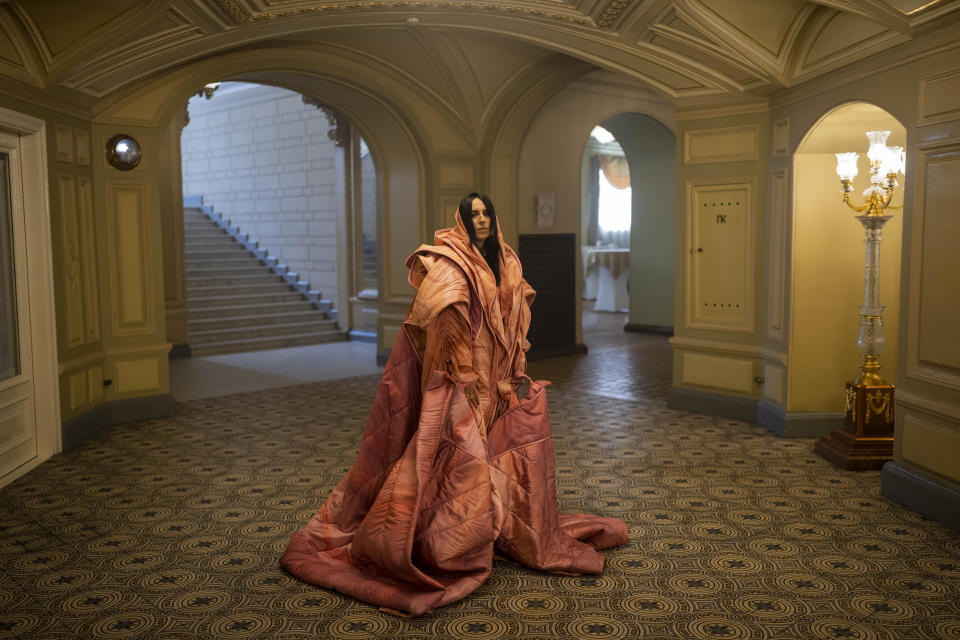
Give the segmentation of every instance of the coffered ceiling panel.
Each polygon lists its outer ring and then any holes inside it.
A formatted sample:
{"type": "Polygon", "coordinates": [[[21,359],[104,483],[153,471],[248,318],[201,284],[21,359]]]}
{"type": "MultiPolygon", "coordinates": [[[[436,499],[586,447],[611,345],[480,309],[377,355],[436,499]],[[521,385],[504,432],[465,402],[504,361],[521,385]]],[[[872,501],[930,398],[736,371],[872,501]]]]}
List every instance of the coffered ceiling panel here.
{"type": "Polygon", "coordinates": [[[32,0],[21,3],[24,13],[35,28],[40,40],[48,51],[55,56],[82,40],[86,35],[97,30],[128,11],[144,3],[137,0],[85,0],[81,3],[71,0],[32,0]]]}
{"type": "Polygon", "coordinates": [[[0,61],[15,65],[15,66],[23,67],[23,61],[12,40],[1,28],[0,30],[0,61]]]}
{"type": "Polygon", "coordinates": [[[835,57],[839,54],[848,53],[860,46],[871,43],[875,38],[889,31],[883,26],[855,15],[847,14],[838,12],[827,21],[813,39],[802,60],[804,66],[813,66],[835,57]]]}
{"type": "Polygon", "coordinates": [[[308,36],[313,41],[325,44],[332,44],[367,55],[402,74],[412,82],[417,82],[426,90],[437,95],[446,102],[455,102],[456,96],[442,60],[423,38],[410,29],[385,28],[355,29],[327,30],[308,36]]]}
{"type": "Polygon", "coordinates": [[[115,46],[92,55],[76,64],[61,74],[61,85],[97,97],[104,95],[121,83],[132,79],[131,69],[136,66],[149,69],[151,61],[170,52],[203,38],[203,32],[180,9],[172,8],[151,21],[131,26],[129,36],[115,46]]]}
{"type": "Polygon", "coordinates": [[[746,0],[705,0],[701,3],[714,14],[717,20],[732,26],[744,37],[761,47],[772,56],[779,56],[782,52],[790,34],[802,25],[802,18],[810,9],[810,3],[803,0],[778,0],[768,1],[746,0]]]}
{"type": "Polygon", "coordinates": [[[545,60],[554,60],[547,66],[588,63],[677,100],[746,93],[758,99],[938,29],[953,28],[960,17],[960,0],[323,0],[0,0],[0,76],[24,95],[37,88],[79,105],[105,104],[139,88],[147,79],[220,56],[263,48],[323,47],[379,66],[466,120],[474,120],[504,93],[503,87],[545,60]]]}
{"type": "Polygon", "coordinates": [[[446,32],[445,37],[455,45],[468,65],[479,95],[465,95],[466,100],[480,100],[484,106],[490,103],[502,87],[518,72],[532,62],[550,54],[542,48],[522,42],[499,38],[492,39],[484,34],[446,32]]]}

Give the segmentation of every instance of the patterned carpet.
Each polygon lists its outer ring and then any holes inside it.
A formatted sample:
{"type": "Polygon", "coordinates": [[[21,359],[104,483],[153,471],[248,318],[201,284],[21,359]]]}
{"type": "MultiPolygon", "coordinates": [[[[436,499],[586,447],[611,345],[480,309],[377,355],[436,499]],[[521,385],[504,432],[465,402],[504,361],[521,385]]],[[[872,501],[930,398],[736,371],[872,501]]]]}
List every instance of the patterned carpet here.
{"type": "Polygon", "coordinates": [[[664,401],[670,382],[670,350],[661,336],[598,334],[592,338],[590,354],[531,363],[531,375],[554,381],[549,394],[556,444],[560,507],[616,515],[630,524],[631,543],[609,552],[606,572],[598,577],[552,576],[497,561],[490,581],[465,600],[417,619],[405,620],[290,578],[276,563],[290,535],[309,518],[352,462],[378,379],[365,377],[181,403],[174,418],[117,426],[51,460],[0,492],[0,638],[160,638],[167,640],[202,638],[521,638],[531,640],[554,638],[851,638],[855,639],[960,638],[960,535],[880,496],[878,472],[842,472],[812,453],[812,441],[780,439],[751,424],[669,410],[664,401]]]}

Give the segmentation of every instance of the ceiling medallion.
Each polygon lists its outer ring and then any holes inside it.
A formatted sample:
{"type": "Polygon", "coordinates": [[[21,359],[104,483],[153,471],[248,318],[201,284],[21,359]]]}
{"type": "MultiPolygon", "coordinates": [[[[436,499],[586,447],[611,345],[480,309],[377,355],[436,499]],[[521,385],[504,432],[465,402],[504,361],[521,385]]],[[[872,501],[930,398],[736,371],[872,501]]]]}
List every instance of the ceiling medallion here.
{"type": "MultiPolygon", "coordinates": [[[[588,19],[576,15],[564,14],[542,9],[501,4],[472,0],[380,0],[376,1],[366,0],[323,3],[305,7],[301,7],[251,14],[236,0],[215,0],[218,6],[238,24],[254,21],[262,21],[285,17],[341,11],[387,9],[425,10],[438,9],[461,9],[490,12],[508,13],[550,19],[582,26],[592,26],[592,22],[588,19]]],[[[629,0],[611,0],[610,5],[620,2],[627,4],[629,0]]]]}

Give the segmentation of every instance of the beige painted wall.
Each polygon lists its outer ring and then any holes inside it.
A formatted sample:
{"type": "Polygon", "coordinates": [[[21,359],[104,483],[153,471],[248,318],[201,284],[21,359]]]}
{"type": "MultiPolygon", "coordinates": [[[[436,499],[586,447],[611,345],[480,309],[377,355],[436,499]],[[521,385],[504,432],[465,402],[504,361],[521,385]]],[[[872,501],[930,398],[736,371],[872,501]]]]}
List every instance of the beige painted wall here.
{"type": "MultiPolygon", "coordinates": [[[[792,322],[787,399],[787,411],[835,412],[840,410],[844,383],[858,376],[860,359],[857,343],[859,328],[859,308],[862,303],[865,251],[863,226],[854,218],[856,214],[840,201],[839,180],[835,172],[836,158],[832,153],[799,154],[794,159],[793,273],[792,322]]],[[[884,316],[887,346],[881,357],[882,373],[890,383],[896,383],[899,318],[899,278],[901,254],[902,214],[898,211],[885,227],[880,257],[880,301],[887,306],[884,316]]],[[[853,202],[861,203],[860,191],[867,185],[861,174],[853,202]]],[[[892,204],[902,205],[901,188],[892,204]]]]}
{"type": "MultiPolygon", "coordinates": [[[[951,190],[960,180],[960,163],[938,165],[936,180],[929,180],[926,168],[960,152],[960,65],[955,47],[915,60],[906,59],[900,67],[865,74],[855,65],[833,76],[820,79],[781,93],[771,107],[772,121],[789,121],[789,151],[796,151],[803,137],[823,116],[840,105],[856,100],[870,102],[885,110],[906,128],[907,172],[903,190],[904,210],[897,214],[902,222],[901,279],[895,375],[885,371],[897,384],[895,422],[895,461],[920,474],[960,490],[960,408],[960,364],[951,359],[951,344],[956,334],[956,318],[960,311],[960,292],[955,274],[960,272],[960,255],[955,251],[930,251],[929,239],[939,239],[956,219],[955,199],[951,190]],[[925,284],[935,285],[942,295],[925,299],[920,294],[925,284]],[[952,295],[943,288],[955,287],[952,295]],[[926,356],[921,358],[921,343],[926,356]]],[[[791,300],[802,283],[786,279],[785,300],[791,300]]],[[[801,328],[792,326],[789,317],[785,331],[787,340],[801,328]]],[[[789,160],[780,160],[772,167],[789,166],[789,160]]],[[[889,351],[881,361],[892,363],[889,351]]],[[[791,368],[798,354],[790,352],[791,368]]],[[[884,303],[892,303],[888,293],[884,303]]]]}

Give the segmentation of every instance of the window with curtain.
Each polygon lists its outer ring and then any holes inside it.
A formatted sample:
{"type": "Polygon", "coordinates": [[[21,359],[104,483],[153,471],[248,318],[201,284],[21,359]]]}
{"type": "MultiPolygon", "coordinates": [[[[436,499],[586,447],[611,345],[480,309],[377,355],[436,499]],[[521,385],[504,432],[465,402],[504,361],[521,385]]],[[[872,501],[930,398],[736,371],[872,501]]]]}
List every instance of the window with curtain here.
{"type": "Polygon", "coordinates": [[[585,201],[583,236],[584,244],[592,246],[610,246],[629,249],[632,214],[632,193],[629,166],[622,148],[613,135],[601,126],[596,126],[592,131],[583,155],[585,201]]]}
{"type": "Polygon", "coordinates": [[[598,197],[598,227],[601,232],[613,232],[628,231],[631,225],[632,191],[629,185],[629,175],[626,180],[627,186],[620,187],[610,182],[605,171],[602,167],[598,177],[599,192],[598,197]]]}

